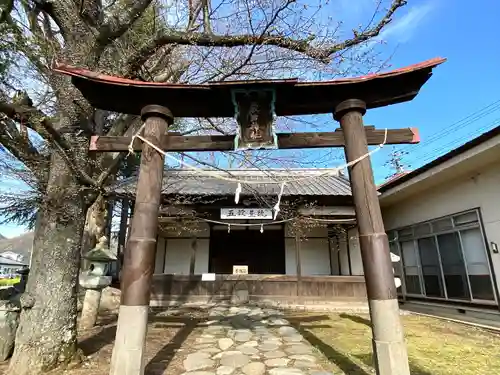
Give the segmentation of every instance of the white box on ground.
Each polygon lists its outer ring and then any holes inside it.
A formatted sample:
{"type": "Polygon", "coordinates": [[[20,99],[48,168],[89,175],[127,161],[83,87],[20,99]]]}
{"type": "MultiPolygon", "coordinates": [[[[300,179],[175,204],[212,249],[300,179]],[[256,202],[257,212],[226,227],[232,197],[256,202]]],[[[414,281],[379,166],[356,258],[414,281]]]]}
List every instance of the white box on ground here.
{"type": "Polygon", "coordinates": [[[216,274],[214,273],[205,273],[203,274],[202,275],[202,281],[215,281],[216,279],[216,274]]]}

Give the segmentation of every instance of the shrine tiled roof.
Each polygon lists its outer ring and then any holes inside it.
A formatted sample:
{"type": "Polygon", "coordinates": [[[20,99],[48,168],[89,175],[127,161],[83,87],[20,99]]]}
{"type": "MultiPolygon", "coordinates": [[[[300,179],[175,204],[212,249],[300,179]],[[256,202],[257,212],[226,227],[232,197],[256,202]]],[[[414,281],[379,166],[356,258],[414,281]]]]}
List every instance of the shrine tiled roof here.
{"type": "MultiPolygon", "coordinates": [[[[283,196],[351,196],[350,181],[341,173],[326,169],[297,169],[285,170],[271,169],[269,170],[236,170],[225,172],[215,172],[219,175],[243,180],[262,181],[276,180],[278,183],[252,184],[242,184],[242,195],[273,195],[279,193],[281,186],[280,181],[288,181],[284,187],[283,196]],[[312,178],[302,179],[309,174],[312,178]],[[292,181],[299,178],[303,180],[297,181],[292,181]]],[[[237,187],[237,182],[222,180],[216,177],[204,175],[199,173],[186,170],[165,170],[162,191],[162,195],[213,196],[229,196],[234,195],[237,187]]],[[[116,183],[113,189],[117,195],[134,195],[136,190],[137,176],[133,176],[116,183]]]]}

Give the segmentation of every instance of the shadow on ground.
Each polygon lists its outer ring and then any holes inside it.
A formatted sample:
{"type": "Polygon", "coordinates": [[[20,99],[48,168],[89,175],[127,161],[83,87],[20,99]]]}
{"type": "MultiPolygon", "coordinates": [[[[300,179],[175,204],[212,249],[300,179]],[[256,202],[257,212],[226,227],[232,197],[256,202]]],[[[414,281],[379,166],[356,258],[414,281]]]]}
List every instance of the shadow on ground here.
{"type": "MultiPolygon", "coordinates": [[[[411,375],[433,375],[432,373],[428,371],[423,369],[419,366],[415,364],[413,364],[410,359],[410,371],[411,375]]],[[[360,355],[355,356],[366,365],[369,366],[373,366],[373,355],[370,353],[366,353],[368,354],[360,355]]],[[[357,373],[353,373],[353,375],[357,375],[357,373]]]]}
{"type": "MultiPolygon", "coordinates": [[[[327,321],[329,317],[325,315],[321,316],[295,317],[288,319],[293,327],[294,326],[307,341],[318,350],[331,362],[346,374],[351,375],[371,375],[363,369],[350,358],[325,342],[316,336],[300,324],[304,323],[322,322],[327,321]]],[[[318,326],[311,326],[307,328],[318,328],[318,326]]],[[[332,327],[326,326],[330,328],[332,327]]]]}
{"type": "MultiPolygon", "coordinates": [[[[151,351],[149,356],[150,360],[146,363],[145,374],[150,375],[163,375],[171,372],[169,367],[178,349],[183,345],[195,328],[207,318],[205,313],[196,309],[184,308],[174,309],[177,313],[172,315],[170,309],[157,309],[149,316],[148,323],[148,346],[151,351]],[[168,311],[168,315],[161,315],[168,311]],[[167,334],[168,330],[172,334],[167,334]]],[[[79,342],[79,346],[87,357],[97,353],[99,357],[105,355],[108,363],[111,359],[112,348],[116,333],[117,316],[100,318],[96,327],[90,332],[82,333],[83,339],[79,342]]]]}
{"type": "Polygon", "coordinates": [[[352,375],[371,375],[364,370],[347,356],[337,350],[320,339],[310,332],[303,328],[299,326],[294,326],[303,336],[307,341],[321,352],[328,360],[332,362],[340,368],[345,374],[352,375]]]}
{"type": "MultiPolygon", "coordinates": [[[[371,375],[368,371],[363,368],[356,362],[358,361],[369,367],[374,368],[373,353],[368,353],[360,355],[356,355],[351,358],[347,355],[339,351],[312,333],[307,329],[322,328],[332,328],[332,327],[321,325],[322,326],[314,325],[302,326],[301,323],[328,322],[329,316],[308,316],[306,317],[292,317],[288,319],[292,325],[298,330],[307,341],[324,355],[328,360],[334,364],[346,375],[371,375]]],[[[370,320],[359,316],[344,313],[339,315],[342,319],[348,319],[354,322],[371,327],[370,320]]],[[[433,375],[433,374],[412,363],[410,359],[410,373],[413,375],[433,375]]],[[[366,339],[371,341],[371,336],[367,336],[366,339]]]]}
{"type": "Polygon", "coordinates": [[[362,324],[367,326],[370,327],[371,327],[371,321],[368,319],[364,318],[360,316],[353,315],[345,313],[342,313],[338,316],[343,319],[348,319],[356,323],[362,324]]]}
{"type": "Polygon", "coordinates": [[[187,339],[189,336],[202,320],[203,319],[183,318],[155,317],[152,322],[156,322],[155,327],[160,328],[164,328],[179,327],[179,322],[183,326],[178,330],[173,338],[161,348],[151,360],[147,364],[145,368],[145,374],[164,374],[166,369],[167,369],[177,351],[187,339]],[[176,325],[171,323],[178,323],[176,325]]]}
{"type": "Polygon", "coordinates": [[[103,348],[113,342],[115,338],[116,330],[116,315],[114,319],[110,318],[105,319],[98,322],[98,326],[94,328],[95,333],[88,335],[84,339],[79,342],[79,348],[83,350],[84,355],[89,356],[98,352],[103,348]]]}

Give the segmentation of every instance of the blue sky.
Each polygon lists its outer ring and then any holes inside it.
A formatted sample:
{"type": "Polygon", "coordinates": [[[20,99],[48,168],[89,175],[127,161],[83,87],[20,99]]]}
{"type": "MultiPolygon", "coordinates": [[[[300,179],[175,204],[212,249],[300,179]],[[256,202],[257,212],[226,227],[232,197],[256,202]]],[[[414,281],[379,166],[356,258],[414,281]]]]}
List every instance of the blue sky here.
{"type": "MultiPolygon", "coordinates": [[[[409,153],[405,159],[413,169],[462,144],[500,123],[500,110],[493,106],[478,115],[456,124],[471,114],[500,99],[500,51],[495,27],[500,13],[500,2],[493,0],[483,0],[480,6],[464,0],[448,0],[414,1],[409,0],[403,15],[394,20],[383,36],[392,45],[397,46],[395,55],[391,62],[394,67],[404,66],[438,56],[445,57],[448,61],[434,70],[434,74],[413,101],[371,111],[366,116],[366,122],[381,127],[393,128],[411,126],[420,128],[421,145],[400,147],[409,153]]],[[[378,183],[389,172],[383,165],[391,148],[388,147],[372,158],[378,183]]]]}
{"type": "MultiPolygon", "coordinates": [[[[463,0],[410,0],[381,36],[387,43],[385,50],[387,55],[394,53],[390,63],[394,69],[440,56],[447,58],[447,62],[435,69],[433,75],[414,101],[370,111],[365,117],[365,123],[383,128],[419,127],[422,144],[398,147],[410,153],[403,160],[414,169],[475,137],[500,123],[500,49],[496,29],[500,12],[500,2],[493,0],[483,0],[480,5],[473,6],[472,2],[463,0]],[[474,116],[464,120],[468,116],[497,101],[499,102],[474,116]]],[[[373,8],[374,0],[335,0],[341,16],[352,23],[366,20],[373,8]]],[[[377,183],[381,182],[391,172],[384,166],[392,147],[386,147],[372,158],[377,183]]],[[[0,225],[0,234],[11,237],[24,232],[24,228],[11,225],[0,225]]]]}

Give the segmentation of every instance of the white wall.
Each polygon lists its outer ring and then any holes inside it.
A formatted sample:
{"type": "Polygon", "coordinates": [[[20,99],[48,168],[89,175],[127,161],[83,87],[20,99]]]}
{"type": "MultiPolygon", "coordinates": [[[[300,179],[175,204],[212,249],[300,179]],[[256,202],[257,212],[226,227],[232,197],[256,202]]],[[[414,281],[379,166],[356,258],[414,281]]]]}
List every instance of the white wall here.
{"type": "Polygon", "coordinates": [[[196,227],[190,228],[184,228],[179,230],[175,230],[170,227],[168,223],[160,223],[160,235],[164,237],[177,237],[190,238],[194,236],[201,238],[208,238],[210,235],[210,227],[207,223],[201,222],[196,227]]]}
{"type": "MultiPolygon", "coordinates": [[[[313,227],[307,233],[307,239],[302,240],[300,252],[301,259],[301,274],[305,276],[314,275],[331,275],[329,249],[327,236],[328,234],[326,227],[313,227]]],[[[286,225],[285,230],[285,238],[286,275],[297,275],[296,258],[296,248],[295,239],[292,233],[290,225],[286,225]]]]}
{"type": "Polygon", "coordinates": [[[359,236],[357,228],[352,228],[346,233],[338,233],[338,241],[336,236],[334,236],[331,241],[332,261],[332,274],[345,276],[352,275],[363,275],[363,268],[359,243],[359,236]]]}
{"type": "Polygon", "coordinates": [[[480,208],[487,242],[488,250],[491,255],[497,284],[500,288],[500,254],[491,253],[490,242],[494,242],[500,245],[500,163],[494,163],[477,170],[473,174],[469,174],[456,180],[450,180],[446,183],[404,199],[387,207],[382,207],[383,216],[386,229],[390,230],[475,208],[480,208]]]}
{"type": "Polygon", "coordinates": [[[349,251],[351,262],[351,275],[364,275],[360,248],[359,239],[359,234],[357,228],[353,228],[348,231],[348,237],[349,251]]]}
{"type": "Polygon", "coordinates": [[[195,274],[200,274],[208,272],[209,244],[209,226],[206,224],[200,224],[198,230],[194,231],[185,230],[177,232],[165,230],[158,236],[156,257],[155,262],[155,274],[173,274],[188,275],[190,270],[190,265],[192,253],[192,244],[194,236],[197,236],[197,246],[195,260],[195,274]]]}
{"type": "MultiPolygon", "coordinates": [[[[330,261],[329,248],[327,238],[313,238],[304,240],[301,243],[300,255],[301,257],[301,274],[306,276],[311,275],[330,275],[330,261]]],[[[288,238],[285,240],[286,252],[286,275],[297,275],[296,258],[296,253],[295,238],[288,238]]]]}
{"type": "MultiPolygon", "coordinates": [[[[346,238],[341,238],[338,244],[334,240],[329,247],[327,236],[328,232],[326,227],[316,227],[309,231],[306,239],[301,242],[301,271],[302,275],[332,275],[332,267],[335,274],[338,269],[337,264],[340,256],[340,265],[341,275],[350,275],[350,268],[353,275],[363,275],[361,256],[359,248],[359,241],[357,229],[350,230],[346,238]],[[330,263],[330,248],[332,252],[332,257],[333,268],[330,263]]],[[[296,255],[295,238],[288,237],[285,242],[286,250],[286,273],[289,275],[296,275],[296,255]]]]}
{"type": "MultiPolygon", "coordinates": [[[[157,245],[157,249],[155,267],[155,274],[159,274],[163,273],[170,274],[188,275],[190,270],[190,265],[192,253],[192,239],[180,238],[167,238],[159,237],[157,245]]],[[[195,259],[195,267],[194,274],[208,273],[209,243],[209,239],[197,239],[197,247],[195,259]]]]}
{"type": "MultiPolygon", "coordinates": [[[[155,267],[155,274],[179,274],[184,275],[189,274],[190,262],[192,253],[190,233],[180,233],[176,239],[176,233],[163,232],[162,236],[158,237],[155,267]]],[[[307,238],[301,242],[301,275],[331,275],[330,254],[330,248],[327,237],[328,232],[326,227],[315,227],[308,232],[307,238]]],[[[337,261],[338,257],[336,251],[340,251],[340,258],[342,275],[349,275],[349,254],[351,266],[352,275],[363,275],[357,230],[349,230],[349,236],[338,244],[338,248],[332,245],[332,260],[337,261]]],[[[208,272],[209,258],[209,233],[208,229],[196,234],[203,238],[197,238],[197,249],[195,261],[195,274],[200,274],[208,272]]],[[[285,266],[287,275],[296,275],[296,255],[295,240],[287,227],[285,231],[288,235],[285,239],[285,266]]]]}

